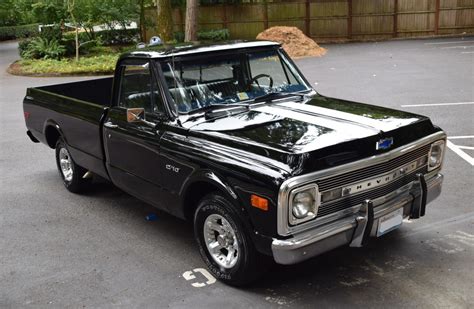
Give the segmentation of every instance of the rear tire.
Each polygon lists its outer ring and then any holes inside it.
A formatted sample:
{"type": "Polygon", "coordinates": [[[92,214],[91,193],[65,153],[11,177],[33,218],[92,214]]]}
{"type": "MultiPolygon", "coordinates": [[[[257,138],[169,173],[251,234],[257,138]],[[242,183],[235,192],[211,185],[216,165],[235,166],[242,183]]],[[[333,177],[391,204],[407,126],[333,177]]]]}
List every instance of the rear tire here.
{"type": "Polygon", "coordinates": [[[63,139],[60,137],[56,144],[55,150],[57,167],[60,175],[67,190],[74,193],[78,193],[86,189],[91,180],[82,178],[87,171],[83,168],[76,164],[73,160],[69,152],[63,139]]]}
{"type": "Polygon", "coordinates": [[[257,251],[234,206],[225,198],[218,194],[209,194],[200,201],[194,216],[194,228],[195,238],[198,244],[201,256],[212,274],[221,281],[227,284],[235,286],[241,286],[246,285],[257,279],[262,275],[266,268],[268,258],[257,251]]]}

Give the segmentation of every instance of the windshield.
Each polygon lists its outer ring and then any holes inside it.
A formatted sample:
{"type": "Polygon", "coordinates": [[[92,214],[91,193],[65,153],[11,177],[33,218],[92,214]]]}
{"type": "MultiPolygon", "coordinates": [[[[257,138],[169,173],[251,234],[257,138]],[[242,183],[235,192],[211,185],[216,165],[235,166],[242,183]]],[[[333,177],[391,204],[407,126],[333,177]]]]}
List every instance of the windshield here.
{"type": "Polygon", "coordinates": [[[189,113],[213,105],[233,104],[251,100],[271,92],[297,92],[304,91],[309,89],[304,81],[287,58],[277,50],[270,50],[214,56],[210,54],[190,60],[184,59],[172,59],[162,63],[162,68],[170,94],[180,113],[189,113]]]}

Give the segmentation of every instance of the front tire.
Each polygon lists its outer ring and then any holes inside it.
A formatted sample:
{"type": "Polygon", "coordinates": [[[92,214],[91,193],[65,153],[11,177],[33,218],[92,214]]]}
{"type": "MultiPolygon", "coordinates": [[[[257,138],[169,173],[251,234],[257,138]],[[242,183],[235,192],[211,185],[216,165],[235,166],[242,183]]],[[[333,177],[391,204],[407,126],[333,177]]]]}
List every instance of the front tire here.
{"type": "Polygon", "coordinates": [[[234,206],[225,198],[218,194],[210,194],[201,200],[195,213],[194,220],[194,227],[195,237],[198,244],[201,256],[211,272],[214,276],[223,282],[230,285],[239,286],[246,285],[260,277],[264,270],[264,262],[266,258],[256,250],[234,206]]]}
{"type": "Polygon", "coordinates": [[[86,188],[89,183],[89,179],[84,179],[82,178],[87,171],[75,163],[70,154],[63,139],[59,138],[56,144],[55,150],[57,167],[60,175],[67,190],[74,193],[78,193],[82,191],[86,188]]]}

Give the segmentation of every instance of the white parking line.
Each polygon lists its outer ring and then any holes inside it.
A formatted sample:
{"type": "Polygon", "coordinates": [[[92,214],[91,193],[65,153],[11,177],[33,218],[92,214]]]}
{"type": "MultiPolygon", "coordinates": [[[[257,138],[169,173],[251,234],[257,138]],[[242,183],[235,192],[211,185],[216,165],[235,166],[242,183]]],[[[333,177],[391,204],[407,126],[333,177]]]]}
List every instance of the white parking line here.
{"type": "Polygon", "coordinates": [[[474,147],[468,146],[462,146],[458,145],[457,147],[461,149],[472,150],[474,150],[474,147]]]}
{"type": "Polygon", "coordinates": [[[469,45],[471,46],[456,46],[442,47],[439,49],[461,49],[474,48],[474,45],[469,45]]]}
{"type": "Polygon", "coordinates": [[[426,45],[441,45],[452,44],[469,43],[474,43],[474,41],[470,40],[467,41],[465,40],[461,41],[457,41],[443,42],[426,43],[423,44],[426,45]]]}
{"type": "Polygon", "coordinates": [[[443,219],[435,222],[429,223],[423,226],[414,228],[409,232],[403,235],[403,238],[407,237],[411,237],[413,235],[421,233],[432,230],[438,230],[441,228],[450,226],[454,225],[458,225],[462,223],[467,222],[474,220],[474,212],[470,212],[468,213],[464,213],[460,215],[454,217],[448,218],[443,219]]]}
{"type": "Polygon", "coordinates": [[[456,145],[452,143],[452,142],[448,140],[447,143],[448,148],[449,148],[466,161],[473,166],[474,166],[474,158],[473,158],[467,154],[456,145]]]}
{"type": "Polygon", "coordinates": [[[474,138],[474,135],[469,135],[465,136],[449,136],[448,139],[467,139],[474,138]]]}
{"type": "Polygon", "coordinates": [[[421,107],[438,106],[442,106],[461,105],[474,105],[474,102],[450,102],[446,103],[437,103],[419,104],[415,104],[401,105],[401,107],[421,107]]]}
{"type": "Polygon", "coordinates": [[[474,52],[461,52],[461,54],[474,54],[474,52]]]}

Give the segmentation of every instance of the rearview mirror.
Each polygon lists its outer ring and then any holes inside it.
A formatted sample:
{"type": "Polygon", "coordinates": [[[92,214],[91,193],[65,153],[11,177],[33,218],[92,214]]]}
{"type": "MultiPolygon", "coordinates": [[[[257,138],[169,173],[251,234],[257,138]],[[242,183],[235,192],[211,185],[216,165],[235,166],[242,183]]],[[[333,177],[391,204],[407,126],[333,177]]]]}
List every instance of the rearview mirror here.
{"type": "Polygon", "coordinates": [[[144,108],[131,108],[127,109],[127,122],[140,122],[144,120],[145,120],[145,112],[144,108]]]}

